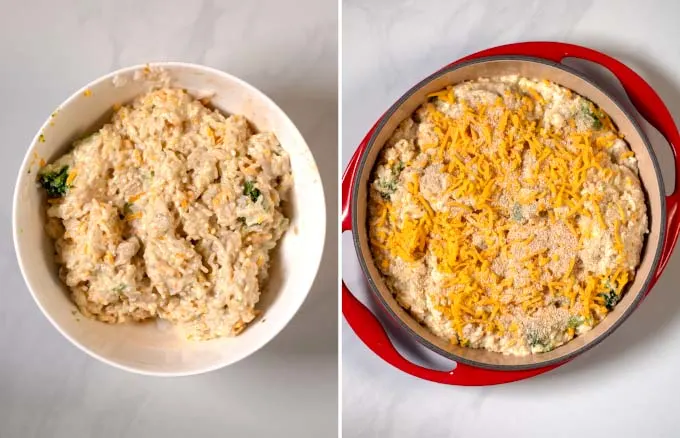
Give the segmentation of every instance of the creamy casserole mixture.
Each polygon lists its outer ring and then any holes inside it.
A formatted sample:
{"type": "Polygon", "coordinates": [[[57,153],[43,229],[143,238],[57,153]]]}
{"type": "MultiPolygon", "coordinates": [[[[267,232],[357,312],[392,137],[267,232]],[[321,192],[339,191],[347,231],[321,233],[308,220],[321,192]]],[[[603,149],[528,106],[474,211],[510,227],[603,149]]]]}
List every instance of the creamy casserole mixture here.
{"type": "Polygon", "coordinates": [[[167,88],[153,91],[136,99],[133,104],[116,109],[112,120],[96,133],[76,143],[71,151],[42,169],[38,178],[48,194],[47,229],[54,242],[61,277],[71,291],[73,300],[84,315],[108,323],[162,318],[178,325],[190,339],[207,339],[238,334],[258,315],[255,307],[267,277],[271,251],[289,226],[280,206],[293,184],[289,158],[272,132],[254,133],[243,116],[233,115],[228,117],[208,108],[182,90],[167,88]]]}
{"type": "Polygon", "coordinates": [[[646,205],[634,155],[606,113],[585,98],[551,82],[508,76],[466,82],[429,95],[429,100],[399,126],[381,152],[370,179],[368,217],[370,245],[376,265],[399,303],[435,334],[457,345],[517,355],[548,351],[593,328],[615,307],[635,273],[648,224],[646,205]]]}

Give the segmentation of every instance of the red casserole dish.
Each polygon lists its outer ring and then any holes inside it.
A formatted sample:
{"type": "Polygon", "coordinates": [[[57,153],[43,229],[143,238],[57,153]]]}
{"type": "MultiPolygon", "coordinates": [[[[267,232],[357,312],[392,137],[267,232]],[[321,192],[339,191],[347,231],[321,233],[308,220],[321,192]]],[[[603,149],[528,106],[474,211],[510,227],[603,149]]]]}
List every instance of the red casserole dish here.
{"type": "Polygon", "coordinates": [[[614,99],[586,77],[559,63],[566,58],[579,58],[594,62],[608,69],[618,78],[632,102],[643,117],[661,132],[673,149],[675,173],[680,176],[680,163],[677,152],[680,136],[671,115],[657,94],[639,75],[615,59],[590,49],[565,43],[533,42],[501,46],[470,55],[447,66],[415,86],[390,108],[368,133],[353,156],[343,176],[342,193],[342,231],[353,231],[355,247],[372,292],[388,313],[415,339],[432,350],[457,362],[456,368],[448,372],[436,371],[411,363],[394,348],[384,329],[373,314],[355,298],[343,282],[343,315],[360,339],[373,351],[390,364],[414,376],[436,382],[457,385],[486,385],[510,382],[538,375],[561,365],[602,341],[627,318],[649,292],[666,266],[680,231],[680,219],[677,214],[680,193],[676,190],[671,196],[665,196],[659,168],[649,143],[634,118],[614,99]],[[640,164],[640,175],[646,192],[650,218],[650,230],[637,274],[626,295],[606,319],[589,332],[550,352],[520,358],[454,346],[438,338],[421,326],[396,303],[374,266],[366,240],[366,182],[378,153],[396,125],[424,101],[427,94],[448,85],[483,76],[493,76],[512,73],[549,80],[573,90],[594,102],[610,115],[638,157],[640,164]]]}

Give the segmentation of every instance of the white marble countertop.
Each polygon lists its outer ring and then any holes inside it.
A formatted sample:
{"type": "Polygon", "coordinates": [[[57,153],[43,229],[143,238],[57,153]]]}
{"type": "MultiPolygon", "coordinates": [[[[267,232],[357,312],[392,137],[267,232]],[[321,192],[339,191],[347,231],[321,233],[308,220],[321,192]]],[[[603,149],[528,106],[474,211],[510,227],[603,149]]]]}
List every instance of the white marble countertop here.
{"type": "MultiPolygon", "coordinates": [[[[343,429],[344,437],[494,437],[677,437],[680,383],[677,371],[680,366],[680,294],[676,293],[680,275],[680,255],[676,253],[651,295],[620,329],[598,346],[560,369],[529,380],[500,386],[476,388],[450,387],[418,380],[391,367],[367,349],[343,320],[342,327],[343,429]]],[[[378,117],[404,92],[422,78],[463,55],[500,44],[530,40],[561,40],[589,46],[609,53],[631,66],[652,84],[680,122],[680,52],[678,48],[680,3],[668,1],[597,0],[551,1],[481,1],[345,0],[343,10],[343,117],[342,162],[344,167],[362,138],[378,117]]],[[[342,236],[343,275],[357,295],[367,296],[349,232],[342,236]]],[[[423,355],[420,363],[438,362],[430,355],[423,355]]]]}
{"type": "Polygon", "coordinates": [[[337,428],[337,241],[333,218],[337,217],[337,4],[335,0],[310,0],[296,2],[306,12],[302,14],[279,1],[143,1],[123,0],[98,1],[0,0],[0,52],[4,55],[0,72],[0,100],[5,104],[0,119],[2,141],[0,167],[0,405],[0,438],[63,437],[244,437],[277,436],[315,437],[335,436],[337,428]],[[27,147],[38,128],[55,107],[83,84],[119,67],[156,60],[181,60],[209,65],[237,75],[264,91],[288,113],[308,141],[324,178],[329,223],[323,264],[309,298],[287,328],[261,351],[234,366],[201,376],[172,379],[137,376],[109,367],[85,355],[56,332],[35,305],[24,284],[15,259],[11,235],[11,197],[19,165],[27,147]]]}

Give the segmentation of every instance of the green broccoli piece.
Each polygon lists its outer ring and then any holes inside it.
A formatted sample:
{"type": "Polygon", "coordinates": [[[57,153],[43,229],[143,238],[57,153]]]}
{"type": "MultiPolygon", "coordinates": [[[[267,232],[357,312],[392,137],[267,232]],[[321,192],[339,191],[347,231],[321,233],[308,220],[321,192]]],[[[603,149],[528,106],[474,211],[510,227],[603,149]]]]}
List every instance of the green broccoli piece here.
{"type": "Polygon", "coordinates": [[[257,189],[252,181],[246,181],[244,184],[244,189],[243,194],[249,197],[253,201],[251,202],[256,202],[259,197],[260,197],[261,193],[259,189],[257,189]]]}
{"type": "Polygon", "coordinates": [[[619,301],[620,297],[612,288],[609,292],[605,293],[600,293],[599,295],[603,297],[605,301],[605,304],[604,302],[606,308],[611,311],[616,305],[619,301]]]}
{"type": "Polygon", "coordinates": [[[581,325],[584,321],[583,320],[580,316],[574,316],[570,317],[567,324],[568,328],[572,328],[574,329],[581,325]]]}
{"type": "Polygon", "coordinates": [[[602,128],[602,124],[601,120],[591,113],[590,116],[593,120],[593,125],[592,123],[593,128],[598,129],[598,130],[602,128]]]}
{"type": "Polygon", "coordinates": [[[602,129],[602,123],[601,118],[605,117],[601,111],[596,109],[595,111],[592,110],[590,104],[589,106],[586,102],[583,106],[583,111],[588,118],[591,119],[592,127],[596,129],[602,129]]]}
{"type": "Polygon", "coordinates": [[[517,222],[521,222],[523,219],[522,208],[520,204],[516,202],[513,206],[512,211],[512,216],[513,220],[517,222]]]}
{"type": "Polygon", "coordinates": [[[378,184],[379,188],[379,192],[380,192],[383,199],[389,200],[390,195],[394,193],[397,189],[397,183],[396,179],[390,179],[388,180],[380,180],[378,184]]]}
{"type": "Polygon", "coordinates": [[[529,332],[527,335],[527,341],[530,347],[543,346],[544,342],[543,341],[536,332],[529,332]]]}
{"type": "Polygon", "coordinates": [[[616,290],[611,284],[609,280],[607,280],[604,285],[608,291],[598,294],[598,295],[604,298],[606,308],[611,311],[620,300],[621,298],[616,292],[616,290]]]}
{"type": "Polygon", "coordinates": [[[39,175],[39,182],[46,191],[48,196],[51,198],[58,198],[64,196],[67,192],[69,187],[67,183],[69,166],[63,166],[60,170],[49,172],[44,172],[39,175]]]}
{"type": "Polygon", "coordinates": [[[526,338],[527,342],[531,348],[540,347],[541,351],[546,352],[552,350],[550,339],[545,337],[545,335],[541,335],[537,332],[532,330],[526,333],[526,338]]]}

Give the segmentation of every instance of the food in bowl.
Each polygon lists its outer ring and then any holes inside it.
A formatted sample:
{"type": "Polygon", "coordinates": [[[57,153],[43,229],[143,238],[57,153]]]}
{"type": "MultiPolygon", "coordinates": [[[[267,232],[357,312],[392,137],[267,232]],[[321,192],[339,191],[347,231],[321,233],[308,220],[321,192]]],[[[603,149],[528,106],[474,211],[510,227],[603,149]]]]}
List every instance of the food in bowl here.
{"type": "Polygon", "coordinates": [[[163,88],[151,91],[139,97],[130,105],[116,108],[112,120],[97,132],[75,143],[72,150],[41,169],[38,179],[47,192],[47,233],[53,240],[61,277],[82,314],[108,324],[159,318],[176,324],[188,338],[202,340],[239,334],[257,315],[256,305],[268,276],[270,253],[286,230],[289,222],[281,208],[293,183],[289,157],[272,132],[254,133],[244,116],[226,116],[210,109],[181,89],[163,88]]]}
{"type": "Polygon", "coordinates": [[[512,75],[466,81],[429,95],[430,100],[400,124],[382,150],[369,180],[368,233],[374,262],[397,301],[434,334],[457,345],[520,356],[549,351],[594,328],[616,306],[636,272],[648,227],[647,208],[635,157],[607,114],[587,99],[554,83],[512,75]]]}

